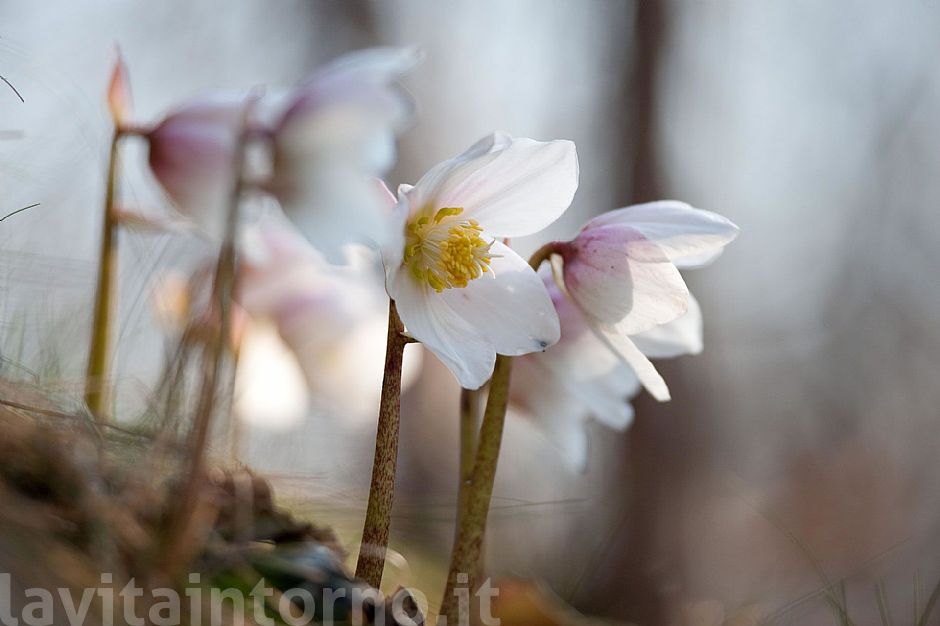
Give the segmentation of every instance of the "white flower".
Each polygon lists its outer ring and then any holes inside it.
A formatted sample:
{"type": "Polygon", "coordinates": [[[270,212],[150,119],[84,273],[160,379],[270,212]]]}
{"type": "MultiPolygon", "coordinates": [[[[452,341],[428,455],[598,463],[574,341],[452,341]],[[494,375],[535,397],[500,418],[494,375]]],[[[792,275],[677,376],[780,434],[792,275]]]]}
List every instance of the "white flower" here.
{"type": "MultiPolygon", "coordinates": [[[[259,98],[220,92],[198,97],[174,110],[148,133],[151,170],[181,212],[195,222],[207,236],[217,239],[222,235],[237,171],[235,152],[244,131],[252,141],[269,139],[272,152],[270,179],[256,181],[273,194],[308,239],[332,260],[338,260],[342,245],[353,242],[382,242],[385,226],[382,197],[372,179],[385,173],[394,164],[396,135],[411,117],[412,102],[393,84],[418,61],[413,49],[376,48],[351,53],[321,68],[293,92],[269,126],[259,123],[260,112],[246,122],[245,107],[259,98]]],[[[278,106],[265,99],[258,108],[268,110],[278,106]]]]}
{"type": "MultiPolygon", "coordinates": [[[[246,229],[244,248],[247,257],[239,273],[239,303],[253,319],[270,321],[294,356],[311,390],[314,403],[321,409],[355,424],[374,419],[378,406],[384,367],[384,346],[387,330],[388,301],[374,268],[374,254],[346,267],[330,266],[292,226],[281,219],[269,218],[246,229]]],[[[408,351],[403,368],[403,388],[407,388],[418,376],[421,351],[408,351]]]]}
{"type": "Polygon", "coordinates": [[[310,395],[306,378],[295,354],[281,337],[276,326],[270,320],[263,319],[253,319],[247,324],[240,342],[234,389],[234,412],[241,420],[268,430],[285,430],[300,423],[309,411],[310,395]]]}
{"type": "Polygon", "coordinates": [[[730,221],[714,213],[697,209],[678,201],[661,201],[637,205],[609,212],[589,221],[573,241],[557,245],[556,250],[563,258],[563,267],[558,278],[566,293],[581,310],[590,329],[633,367],[643,385],[659,400],[669,399],[668,388],[653,366],[630,337],[677,319],[689,306],[689,292],[677,268],[699,267],[715,259],[726,245],[735,238],[739,229],[730,221]]]}
{"type": "MultiPolygon", "coordinates": [[[[591,416],[612,429],[625,430],[632,421],[634,413],[629,401],[640,390],[640,383],[634,371],[591,331],[578,307],[555,286],[550,284],[549,289],[561,323],[561,340],[546,352],[526,355],[515,360],[511,378],[510,399],[513,406],[535,422],[559,450],[566,465],[580,471],[586,465],[588,446],[585,424],[591,416]]],[[[702,318],[697,302],[690,296],[688,311],[678,319],[631,338],[647,357],[660,358],[699,353],[702,348],[702,318]]]]}
{"type": "Polygon", "coordinates": [[[496,353],[513,356],[543,350],[559,339],[558,319],[541,279],[502,239],[533,234],[553,222],[569,206],[578,185],[578,164],[574,144],[569,141],[540,142],[496,133],[480,141],[464,153],[431,169],[414,187],[400,186],[398,200],[393,212],[395,238],[382,250],[387,275],[386,287],[409,334],[417,339],[447,365],[464,388],[475,389],[483,385],[492,373],[496,353]]]}
{"type": "Polygon", "coordinates": [[[383,198],[371,180],[386,173],[394,163],[396,135],[411,118],[413,104],[395,84],[419,60],[415,50],[404,48],[374,48],[345,55],[317,71],[298,90],[273,132],[274,169],[270,187],[290,217],[310,241],[331,260],[337,260],[341,245],[350,241],[381,244],[384,240],[386,223],[383,198]]]}

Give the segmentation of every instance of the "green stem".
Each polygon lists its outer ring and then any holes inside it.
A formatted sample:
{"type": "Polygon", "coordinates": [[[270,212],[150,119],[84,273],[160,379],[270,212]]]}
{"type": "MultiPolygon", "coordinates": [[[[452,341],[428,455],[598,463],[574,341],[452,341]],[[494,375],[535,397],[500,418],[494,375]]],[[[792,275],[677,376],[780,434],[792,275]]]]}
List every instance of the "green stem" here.
{"type": "Polygon", "coordinates": [[[472,481],[477,441],[480,425],[479,417],[480,413],[481,391],[477,390],[461,389],[460,402],[460,467],[459,474],[457,519],[461,518],[462,512],[466,507],[467,487],[472,481]]]}
{"type": "Polygon", "coordinates": [[[512,358],[504,355],[497,355],[493,374],[491,379],[488,399],[479,436],[472,477],[463,487],[466,494],[463,500],[464,507],[458,519],[457,528],[446,587],[440,613],[446,616],[449,624],[470,624],[468,615],[460,613],[461,606],[456,601],[455,589],[459,585],[465,585],[473,591],[476,587],[476,578],[481,566],[482,548],[493,488],[508,402],[512,358]]]}
{"type": "Polygon", "coordinates": [[[474,455],[476,447],[476,439],[479,427],[480,390],[461,389],[460,404],[460,472],[461,480],[470,480],[474,464],[474,455]]]}
{"type": "Polygon", "coordinates": [[[111,142],[102,223],[101,247],[92,332],[86,374],[85,401],[92,415],[99,421],[106,421],[109,404],[109,395],[107,391],[109,373],[110,327],[114,304],[114,283],[116,275],[117,237],[117,221],[115,215],[116,180],[119,163],[119,144],[122,134],[116,128],[111,142]]]}
{"type": "MultiPolygon", "coordinates": [[[[476,589],[476,579],[482,568],[482,550],[509,399],[512,360],[509,356],[497,355],[493,373],[489,385],[489,393],[471,472],[467,475],[469,461],[466,453],[472,438],[465,433],[470,427],[465,419],[469,412],[469,403],[463,394],[461,399],[461,490],[459,498],[456,531],[446,586],[439,613],[446,618],[448,624],[469,624],[468,607],[457,602],[456,587],[461,585],[472,591],[476,589]]],[[[530,257],[529,264],[535,271],[554,254],[561,254],[561,242],[551,242],[542,246],[530,257]]]]}
{"type": "Polygon", "coordinates": [[[390,519],[393,503],[399,441],[401,378],[404,347],[409,341],[403,336],[404,327],[398,315],[394,300],[390,302],[385,367],[378,419],[375,450],[369,497],[356,572],[356,576],[377,589],[380,585],[385,563],[385,555],[389,540],[390,519]]]}

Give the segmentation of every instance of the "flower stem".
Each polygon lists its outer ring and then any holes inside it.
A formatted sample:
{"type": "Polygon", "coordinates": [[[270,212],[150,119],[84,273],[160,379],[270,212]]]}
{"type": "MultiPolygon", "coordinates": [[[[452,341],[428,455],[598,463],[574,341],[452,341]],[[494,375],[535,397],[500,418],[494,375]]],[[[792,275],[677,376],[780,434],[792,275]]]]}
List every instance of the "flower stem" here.
{"type": "Polygon", "coordinates": [[[398,453],[402,364],[404,348],[409,341],[403,334],[404,329],[393,300],[389,303],[389,317],[384,376],[379,411],[375,450],[369,497],[363,531],[363,536],[355,575],[377,589],[380,585],[385,563],[385,555],[388,544],[391,513],[393,502],[398,453]]]}
{"type": "Polygon", "coordinates": [[[457,519],[460,519],[462,512],[466,506],[465,502],[468,490],[465,486],[472,482],[478,433],[480,427],[479,418],[481,395],[481,390],[470,390],[461,388],[460,403],[460,469],[458,489],[458,500],[457,519]]]}
{"type": "Polygon", "coordinates": [[[111,337],[110,328],[114,304],[114,281],[116,277],[117,235],[117,222],[115,214],[116,181],[119,162],[119,144],[122,134],[116,128],[111,142],[102,223],[101,246],[92,331],[86,374],[85,401],[93,416],[100,422],[106,421],[109,404],[108,386],[110,341],[111,337]]]}
{"type": "Polygon", "coordinates": [[[243,173],[248,141],[247,125],[256,100],[249,100],[243,112],[242,131],[234,151],[232,167],[235,174],[230,198],[226,225],[212,286],[212,303],[218,316],[217,335],[203,348],[203,377],[193,427],[190,433],[188,445],[189,455],[187,471],[183,475],[183,482],[179,503],[170,519],[162,554],[162,564],[165,572],[172,578],[182,572],[181,567],[191,555],[190,540],[193,536],[193,523],[198,505],[199,493],[205,479],[206,451],[212,418],[217,409],[219,380],[222,374],[224,355],[231,339],[231,313],[236,275],[236,247],[241,199],[244,188],[243,173]]]}
{"type": "Polygon", "coordinates": [[[463,486],[466,493],[463,500],[464,507],[459,516],[447,583],[442,603],[441,614],[446,616],[449,624],[469,624],[469,615],[460,615],[461,603],[456,602],[455,587],[465,584],[471,591],[475,589],[477,574],[480,570],[483,541],[494,483],[508,402],[512,358],[504,355],[497,355],[475,457],[472,477],[463,486]]]}
{"type": "MultiPolygon", "coordinates": [[[[472,593],[476,588],[476,579],[482,568],[482,550],[509,399],[512,360],[509,356],[497,355],[493,373],[489,385],[489,393],[472,465],[470,468],[467,449],[472,449],[472,438],[466,434],[471,427],[467,416],[476,414],[469,394],[476,394],[478,402],[480,392],[461,391],[461,481],[455,538],[445,591],[442,600],[440,614],[446,618],[448,624],[469,624],[468,605],[457,602],[456,586],[463,585],[472,593]]],[[[560,254],[562,243],[551,242],[542,246],[530,257],[529,264],[535,271],[554,254],[560,254]]]]}
{"type": "Polygon", "coordinates": [[[533,270],[538,271],[538,269],[543,262],[549,260],[551,256],[556,254],[561,255],[564,247],[567,244],[557,241],[553,241],[545,244],[535,251],[529,259],[529,263],[533,270]]]}

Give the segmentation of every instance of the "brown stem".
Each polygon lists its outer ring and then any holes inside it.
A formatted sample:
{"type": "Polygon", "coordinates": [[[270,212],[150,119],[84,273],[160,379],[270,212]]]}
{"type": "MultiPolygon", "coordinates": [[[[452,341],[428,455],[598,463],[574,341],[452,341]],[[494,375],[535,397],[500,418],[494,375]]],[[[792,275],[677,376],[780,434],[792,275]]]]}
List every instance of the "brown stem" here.
{"type": "Polygon", "coordinates": [[[119,163],[119,144],[121,136],[120,131],[116,130],[111,141],[102,223],[102,233],[99,265],[92,331],[86,375],[85,400],[90,411],[98,421],[106,421],[110,402],[107,390],[109,373],[110,329],[114,305],[114,282],[116,277],[117,235],[117,222],[115,215],[116,180],[119,163]]]}
{"type": "Polygon", "coordinates": [[[231,331],[231,307],[233,300],[235,280],[236,243],[238,231],[239,207],[243,190],[242,173],[246,154],[248,139],[245,130],[254,102],[247,102],[243,113],[242,128],[233,155],[234,178],[224,236],[218,259],[212,287],[212,300],[218,313],[217,336],[204,347],[204,376],[189,444],[190,457],[178,506],[168,525],[162,562],[166,573],[173,579],[189,555],[187,550],[199,493],[205,477],[206,451],[211,422],[218,402],[218,385],[223,366],[223,357],[230,341],[231,331]]]}
{"type": "Polygon", "coordinates": [[[390,517],[393,503],[399,439],[401,382],[402,364],[404,347],[408,341],[403,334],[404,327],[398,315],[394,300],[389,303],[389,318],[384,376],[379,411],[374,459],[368,503],[356,572],[356,576],[376,588],[380,587],[385,561],[385,555],[389,540],[390,517]]]}
{"type": "Polygon", "coordinates": [[[446,587],[440,613],[447,617],[447,624],[469,624],[469,615],[460,614],[460,608],[469,609],[456,602],[455,587],[464,585],[471,590],[476,589],[476,578],[481,566],[482,548],[496,472],[508,402],[512,358],[504,355],[497,355],[493,374],[491,379],[488,399],[479,436],[472,477],[464,486],[465,492],[464,509],[459,517],[446,587]]]}

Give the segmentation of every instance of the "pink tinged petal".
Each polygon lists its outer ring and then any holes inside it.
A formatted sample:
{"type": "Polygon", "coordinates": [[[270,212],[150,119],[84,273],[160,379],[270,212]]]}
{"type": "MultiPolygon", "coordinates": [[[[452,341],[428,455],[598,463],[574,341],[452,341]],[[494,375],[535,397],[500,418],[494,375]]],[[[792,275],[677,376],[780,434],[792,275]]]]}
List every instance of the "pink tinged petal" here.
{"type": "Polygon", "coordinates": [[[225,95],[214,95],[195,100],[167,116],[149,135],[151,170],[182,213],[191,219],[209,235],[217,238],[221,236],[235,174],[233,170],[234,152],[238,139],[247,99],[225,95]]]}
{"type": "Polygon", "coordinates": [[[667,200],[641,204],[611,211],[595,218],[586,224],[585,229],[611,225],[625,225],[639,232],[646,238],[656,243],[668,258],[679,267],[693,268],[708,264],[720,255],[724,247],[738,236],[739,229],[733,222],[715,213],[695,208],[680,201],[667,200]]]}
{"type": "Polygon", "coordinates": [[[431,297],[445,300],[448,306],[491,343],[497,353],[512,356],[543,351],[560,339],[559,320],[550,296],[541,278],[514,250],[496,240],[491,247],[493,258],[490,266],[491,272],[469,282],[466,288],[447,289],[440,293],[433,293],[431,297]]]}
{"type": "Polygon", "coordinates": [[[618,225],[607,225],[584,229],[563,251],[564,260],[563,273],[565,287],[570,296],[587,315],[604,324],[616,324],[622,332],[632,335],[675,319],[684,313],[687,307],[688,290],[679,272],[658,246],[630,227],[618,225]]]}
{"type": "Polygon", "coordinates": [[[388,294],[395,300],[398,312],[409,334],[419,341],[448,367],[462,386],[468,389],[478,389],[490,378],[495,362],[496,352],[491,343],[475,328],[468,323],[442,298],[427,285],[414,280],[405,268],[392,274],[387,281],[388,294]]]}
{"type": "Polygon", "coordinates": [[[574,142],[563,140],[541,142],[523,138],[514,139],[505,133],[495,133],[475,144],[463,154],[432,169],[414,187],[412,204],[414,210],[421,210],[430,203],[433,209],[448,207],[462,207],[466,217],[476,219],[490,235],[499,238],[524,236],[540,231],[552,223],[569,207],[578,185],[578,161],[574,142]]]}
{"type": "Polygon", "coordinates": [[[341,102],[347,105],[360,105],[365,108],[372,108],[393,124],[400,125],[406,121],[413,108],[409,97],[392,86],[419,63],[421,54],[414,48],[377,47],[358,51],[342,56],[320,68],[303,83],[282,118],[281,127],[290,125],[321,110],[330,103],[341,102]]]}
{"type": "Polygon", "coordinates": [[[669,358],[689,354],[698,354],[703,350],[702,315],[698,302],[689,294],[689,309],[684,315],[669,323],[655,327],[632,337],[635,344],[647,356],[653,358],[669,358]]]}

